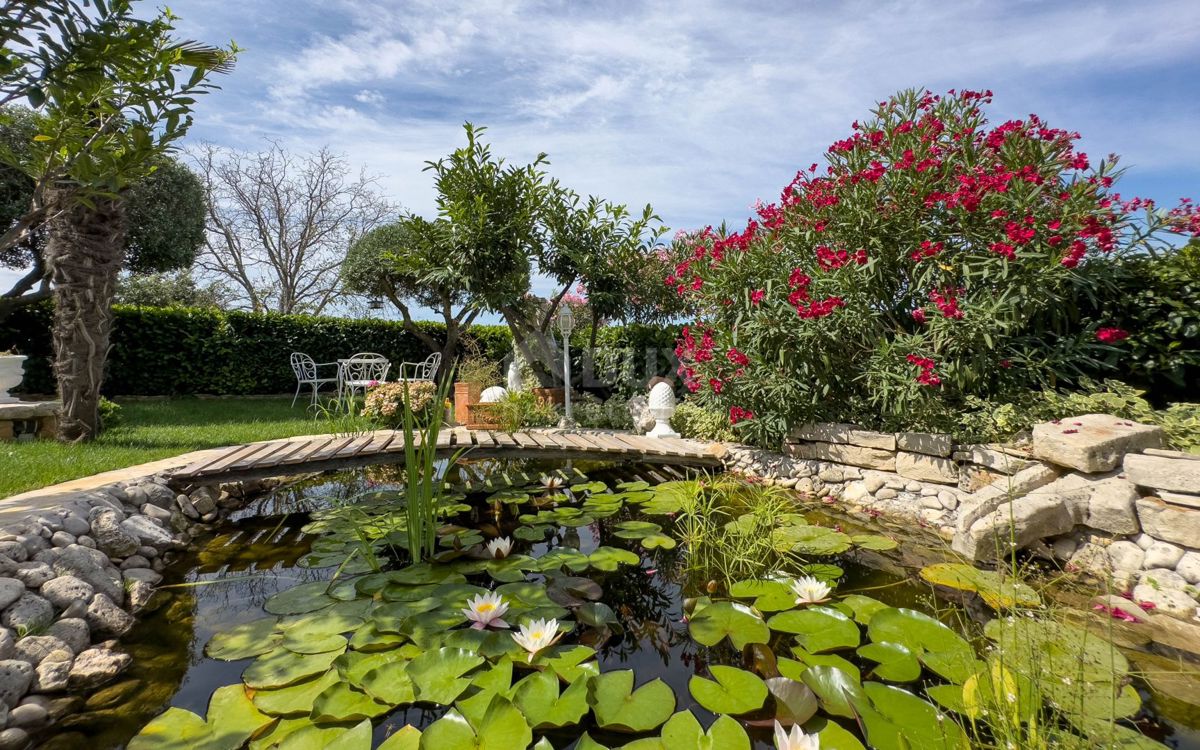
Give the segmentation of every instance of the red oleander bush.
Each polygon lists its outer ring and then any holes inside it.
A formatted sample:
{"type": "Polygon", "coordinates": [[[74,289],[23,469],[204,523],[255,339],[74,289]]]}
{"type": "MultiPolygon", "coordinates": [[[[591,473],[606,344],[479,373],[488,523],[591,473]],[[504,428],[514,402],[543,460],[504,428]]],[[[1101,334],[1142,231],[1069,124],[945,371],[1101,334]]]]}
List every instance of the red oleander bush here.
{"type": "Polygon", "coordinates": [[[778,439],[791,424],[816,419],[848,419],[881,427],[952,430],[966,398],[997,398],[1033,388],[1066,384],[1102,366],[1101,360],[1139,335],[1100,317],[1084,321],[1079,313],[1114,291],[1112,258],[1171,251],[1165,234],[1200,234],[1200,216],[1189,201],[1167,212],[1142,199],[1124,200],[1112,190],[1120,175],[1115,156],[1096,161],[1074,147],[1079,134],[1051,127],[1035,115],[991,126],[983,113],[991,92],[952,92],[945,96],[910,90],[879,104],[869,120],[854,123],[851,136],[830,146],[822,169],[817,163],[800,171],[775,204],[758,205],[757,216],[738,234],[701,230],[676,241],[679,262],[666,282],[699,313],[677,343],[681,374],[693,394],[725,411],[742,437],[763,443],[778,439]]]}

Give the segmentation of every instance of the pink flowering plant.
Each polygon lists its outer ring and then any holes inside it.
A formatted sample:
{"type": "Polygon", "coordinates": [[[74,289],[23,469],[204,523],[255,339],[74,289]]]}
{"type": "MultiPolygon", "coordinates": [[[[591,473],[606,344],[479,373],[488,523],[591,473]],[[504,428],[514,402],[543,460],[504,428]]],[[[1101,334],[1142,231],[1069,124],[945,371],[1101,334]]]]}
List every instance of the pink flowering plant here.
{"type": "Polygon", "coordinates": [[[953,429],[960,407],[971,397],[996,397],[1034,387],[1068,383],[1138,332],[1118,330],[1106,320],[1079,320],[1080,301],[1100,299],[1111,287],[1106,260],[1123,254],[1156,253],[1171,247],[1171,235],[1200,235],[1200,217],[1189,201],[1167,212],[1142,199],[1125,200],[1111,189],[1120,175],[1115,157],[1095,160],[1075,148],[1079,134],[1051,127],[1035,115],[991,126],[983,113],[991,92],[953,91],[945,96],[909,90],[879,104],[870,120],[854,123],[852,135],[828,148],[825,168],[815,164],[800,171],[775,203],[756,205],[757,214],[740,233],[705,229],[675,240],[676,264],[665,282],[698,313],[695,321],[684,328],[676,350],[686,387],[705,402],[719,406],[745,438],[762,442],[777,440],[793,424],[816,419],[849,419],[882,427],[953,429]]]}
{"type": "Polygon", "coordinates": [[[381,383],[368,387],[361,416],[367,417],[378,423],[391,427],[401,427],[404,422],[404,412],[406,400],[418,423],[423,423],[428,416],[429,410],[434,407],[437,397],[437,387],[432,381],[400,381],[402,382],[381,383]]]}

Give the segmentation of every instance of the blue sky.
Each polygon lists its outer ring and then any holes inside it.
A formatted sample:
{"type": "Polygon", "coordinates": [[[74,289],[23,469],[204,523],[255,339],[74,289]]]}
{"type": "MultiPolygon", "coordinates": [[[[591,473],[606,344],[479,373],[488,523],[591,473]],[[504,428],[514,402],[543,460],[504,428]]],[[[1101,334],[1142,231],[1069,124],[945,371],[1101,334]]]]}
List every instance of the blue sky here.
{"type": "Polygon", "coordinates": [[[174,0],[182,34],[213,43],[234,39],[245,49],[234,73],[200,103],[190,141],[206,140],[238,149],[256,149],[272,137],[299,151],[328,145],[376,174],[389,196],[415,212],[431,214],[434,194],[422,165],[459,145],[463,120],[488,126],[495,152],[518,161],[547,150],[553,174],[576,190],[639,206],[649,201],[672,229],[744,220],[756,198],[773,199],[799,167],[813,162],[876,102],[902,87],[993,89],[992,121],[1038,112],[1053,125],[1080,131],[1089,154],[1121,153],[1129,170],[1121,191],[1169,202],[1200,191],[1200,4],[1197,0],[1054,2],[983,0],[760,2],[665,0],[658,2],[503,2],[496,0],[389,2],[349,0],[174,0]]]}

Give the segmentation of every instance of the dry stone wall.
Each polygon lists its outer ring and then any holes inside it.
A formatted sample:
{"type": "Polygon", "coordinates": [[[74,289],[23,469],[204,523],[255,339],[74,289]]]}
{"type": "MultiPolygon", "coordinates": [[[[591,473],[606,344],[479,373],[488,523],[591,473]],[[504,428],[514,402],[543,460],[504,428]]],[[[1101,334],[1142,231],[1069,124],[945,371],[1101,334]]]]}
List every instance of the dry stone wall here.
{"type": "Polygon", "coordinates": [[[780,453],[735,446],[727,454],[728,468],[841,504],[847,512],[912,522],[937,532],[964,558],[982,561],[1002,559],[1016,547],[1059,561],[1066,569],[1090,574],[1141,607],[1186,619],[1200,618],[1200,456],[1165,450],[1162,429],[1099,413],[1037,425],[1027,445],[955,445],[949,435],[918,433],[879,433],[848,424],[809,424],[793,430],[780,453]]]}
{"type": "Polygon", "coordinates": [[[243,506],[246,496],[262,486],[200,487],[183,494],[172,488],[165,477],[152,476],[134,483],[115,484],[56,499],[56,506],[0,528],[0,750],[26,747],[38,729],[78,709],[81,699],[76,693],[101,687],[127,668],[132,658],[121,651],[118,640],[133,626],[137,613],[153,605],[152,596],[171,557],[225,512],[243,506]]]}

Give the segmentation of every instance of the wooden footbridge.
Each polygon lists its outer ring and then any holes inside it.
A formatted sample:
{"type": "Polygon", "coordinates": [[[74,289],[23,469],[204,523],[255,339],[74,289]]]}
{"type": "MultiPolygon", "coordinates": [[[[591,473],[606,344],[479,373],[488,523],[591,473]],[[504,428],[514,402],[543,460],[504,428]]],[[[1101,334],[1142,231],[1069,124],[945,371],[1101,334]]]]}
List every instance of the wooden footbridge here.
{"type": "MultiPolygon", "coordinates": [[[[724,453],[723,445],[668,438],[652,438],[630,434],[596,431],[533,430],[512,433],[459,428],[442,430],[437,439],[437,452],[447,455],[465,449],[465,458],[510,458],[600,460],[619,460],[694,466],[721,466],[724,453]]],[[[315,436],[246,444],[208,452],[202,459],[171,472],[172,482],[179,484],[206,484],[350,468],[374,464],[402,463],[404,459],[403,431],[381,430],[360,434],[315,436]]]]}

